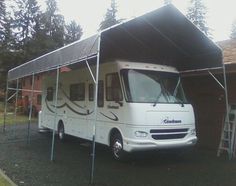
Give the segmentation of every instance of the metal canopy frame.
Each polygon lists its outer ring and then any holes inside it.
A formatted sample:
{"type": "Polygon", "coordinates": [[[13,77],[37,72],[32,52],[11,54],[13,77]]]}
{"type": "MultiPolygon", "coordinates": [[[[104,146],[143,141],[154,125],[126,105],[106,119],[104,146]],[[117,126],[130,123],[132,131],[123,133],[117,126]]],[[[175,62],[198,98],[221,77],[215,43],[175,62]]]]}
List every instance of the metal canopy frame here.
{"type": "MultiPolygon", "coordinates": [[[[198,70],[204,68],[223,68],[226,99],[226,109],[228,109],[228,101],[225,71],[222,59],[222,50],[210,40],[201,32],[184,16],[172,5],[168,5],[152,12],[108,28],[93,36],[80,41],[77,41],[69,45],[44,55],[10,70],[8,74],[5,103],[4,116],[4,124],[3,131],[5,131],[5,123],[7,111],[8,93],[9,90],[16,90],[15,96],[17,101],[18,91],[23,89],[9,87],[9,81],[15,80],[19,83],[19,79],[27,76],[31,76],[34,83],[34,75],[40,73],[53,70],[57,70],[56,77],[55,105],[57,105],[58,84],[60,76],[60,68],[66,66],[81,63],[85,63],[95,84],[94,120],[92,141],[91,172],[90,182],[92,183],[94,179],[95,151],[97,111],[97,105],[99,70],[100,63],[109,61],[109,59],[120,58],[126,58],[127,60],[139,62],[139,61],[148,63],[152,62],[160,64],[174,66],[182,73],[193,70],[198,70]],[[96,58],[96,78],[92,72],[88,60],[96,58]]],[[[54,152],[55,134],[57,117],[57,113],[55,109],[54,128],[52,138],[51,154],[50,159],[53,161],[55,157],[54,152]]],[[[28,143],[30,143],[30,130],[32,110],[32,100],[31,98],[28,128],[28,143]]],[[[32,84],[31,91],[31,97],[37,91],[32,84]]],[[[17,113],[15,109],[15,118],[17,113]]]]}
{"type": "MultiPolygon", "coordinates": [[[[224,91],[225,97],[225,110],[226,112],[225,117],[225,121],[224,126],[226,122],[227,126],[228,124],[228,128],[230,128],[229,115],[229,108],[228,91],[227,83],[226,70],[226,65],[223,60],[223,54],[221,59],[222,61],[222,67],[210,68],[203,69],[193,70],[182,71],[181,74],[193,74],[197,72],[207,72],[215,81],[224,91]],[[211,71],[215,70],[219,72],[218,70],[222,70],[223,78],[223,85],[218,79],[211,71]]],[[[234,150],[233,143],[234,135],[231,141],[230,139],[228,142],[229,145],[228,156],[230,160],[234,157],[234,150]]],[[[229,136],[231,136],[231,132],[229,129],[227,132],[228,137],[229,136]]],[[[224,130],[223,128],[222,130],[224,130]]]]}

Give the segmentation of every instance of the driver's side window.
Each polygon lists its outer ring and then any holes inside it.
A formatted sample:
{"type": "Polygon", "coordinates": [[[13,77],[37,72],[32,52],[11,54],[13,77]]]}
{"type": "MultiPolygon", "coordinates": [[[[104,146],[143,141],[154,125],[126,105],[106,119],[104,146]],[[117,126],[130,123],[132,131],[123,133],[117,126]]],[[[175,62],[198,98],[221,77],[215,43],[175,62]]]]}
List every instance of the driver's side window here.
{"type": "Polygon", "coordinates": [[[112,74],[107,74],[106,77],[106,100],[109,101],[122,101],[123,99],[121,88],[120,81],[118,73],[110,73],[112,74]]]}

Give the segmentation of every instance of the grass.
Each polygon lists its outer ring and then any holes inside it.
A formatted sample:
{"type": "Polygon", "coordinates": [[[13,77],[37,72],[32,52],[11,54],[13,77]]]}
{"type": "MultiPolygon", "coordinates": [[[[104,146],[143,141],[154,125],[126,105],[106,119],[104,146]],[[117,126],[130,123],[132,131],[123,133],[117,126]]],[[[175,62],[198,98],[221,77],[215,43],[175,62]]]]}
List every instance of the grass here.
{"type": "MultiPolygon", "coordinates": [[[[6,118],[6,125],[11,125],[16,123],[19,124],[25,123],[24,124],[28,122],[28,116],[26,115],[22,115],[24,114],[17,113],[17,117],[15,119],[14,114],[14,106],[12,104],[8,104],[8,112],[6,118]]],[[[0,102],[0,126],[3,125],[4,121],[4,103],[2,102],[0,102]]],[[[32,122],[35,122],[37,119],[33,117],[32,118],[32,122]]]]}
{"type": "MultiPolygon", "coordinates": [[[[6,118],[6,125],[11,125],[16,123],[19,124],[24,124],[28,122],[28,116],[24,115],[17,115],[15,120],[14,114],[8,114],[6,118]]],[[[4,115],[2,114],[0,114],[0,126],[3,125],[4,121],[4,115]]],[[[38,119],[33,117],[31,121],[34,122],[38,119]]]]}
{"type": "Polygon", "coordinates": [[[0,102],[0,113],[3,113],[4,111],[4,103],[2,102],[0,102]]]}
{"type": "Polygon", "coordinates": [[[0,173],[0,186],[11,186],[11,185],[0,173]]]}

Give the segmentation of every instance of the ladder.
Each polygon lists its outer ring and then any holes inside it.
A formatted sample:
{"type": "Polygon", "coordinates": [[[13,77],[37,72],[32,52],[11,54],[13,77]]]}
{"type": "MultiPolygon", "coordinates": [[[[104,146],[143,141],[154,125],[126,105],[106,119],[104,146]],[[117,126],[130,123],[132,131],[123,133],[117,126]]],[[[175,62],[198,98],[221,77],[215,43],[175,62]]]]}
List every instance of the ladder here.
{"type": "Polygon", "coordinates": [[[234,158],[236,154],[235,150],[236,148],[235,138],[236,120],[236,105],[230,105],[228,110],[229,112],[226,116],[222,123],[223,123],[222,131],[221,133],[221,137],[217,153],[218,158],[223,152],[227,152],[229,159],[234,158]]]}

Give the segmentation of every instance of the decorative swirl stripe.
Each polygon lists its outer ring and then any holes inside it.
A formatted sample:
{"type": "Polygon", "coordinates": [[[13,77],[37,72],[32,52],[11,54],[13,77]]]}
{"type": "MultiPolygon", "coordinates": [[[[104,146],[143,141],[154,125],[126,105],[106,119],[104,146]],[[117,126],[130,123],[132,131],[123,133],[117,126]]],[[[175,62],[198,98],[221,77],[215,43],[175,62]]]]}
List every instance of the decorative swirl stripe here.
{"type": "Polygon", "coordinates": [[[100,113],[100,114],[109,119],[113,121],[118,121],[119,119],[114,113],[110,111],[110,113],[115,117],[113,118],[106,115],[101,112],[100,113]]]}

